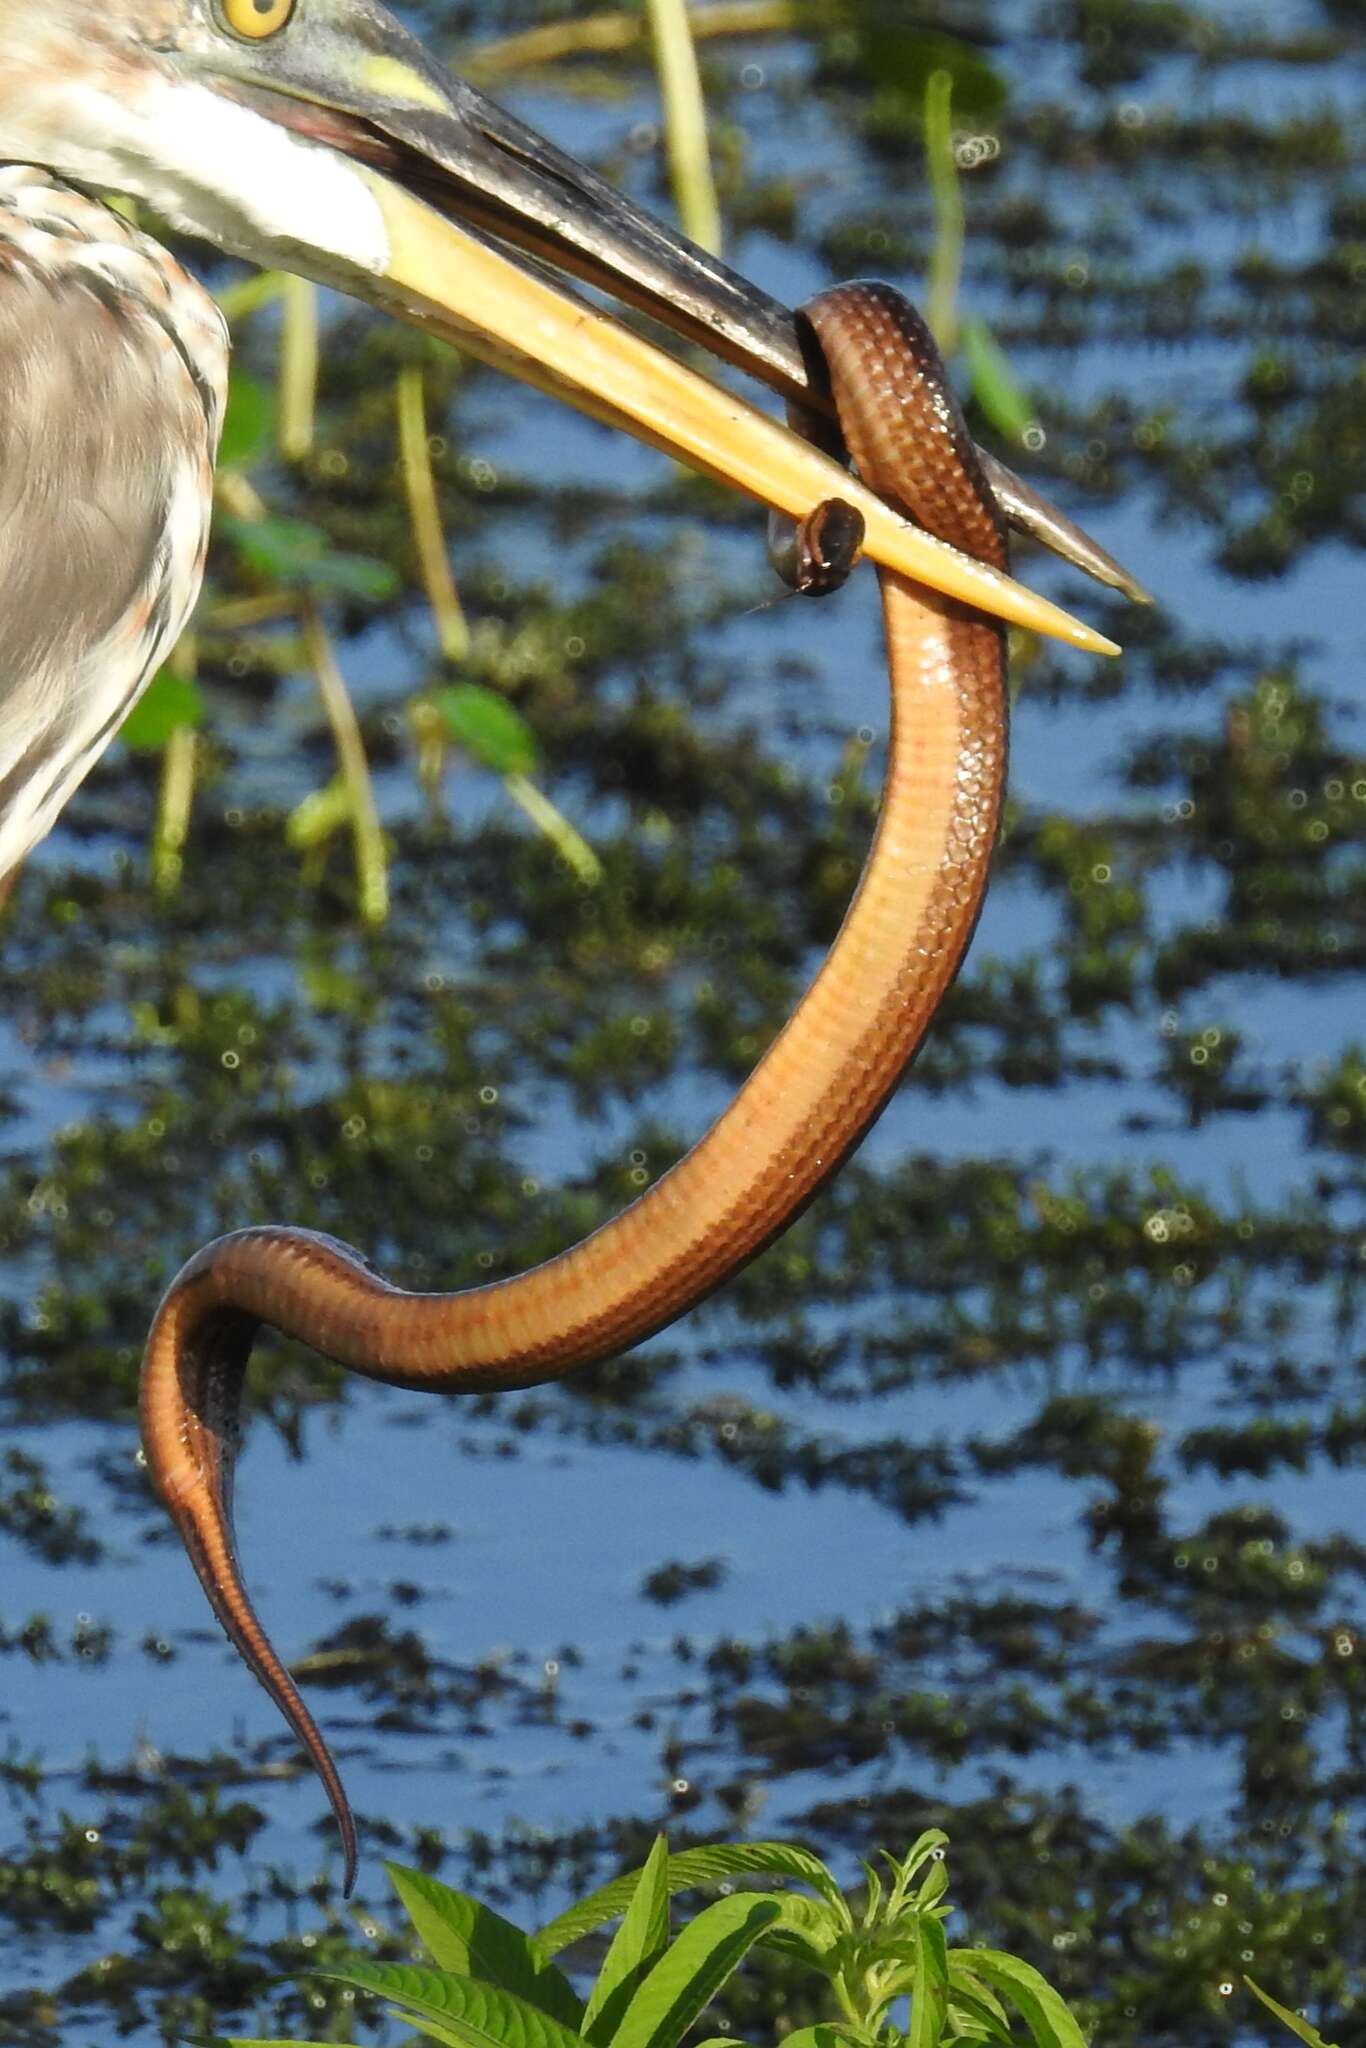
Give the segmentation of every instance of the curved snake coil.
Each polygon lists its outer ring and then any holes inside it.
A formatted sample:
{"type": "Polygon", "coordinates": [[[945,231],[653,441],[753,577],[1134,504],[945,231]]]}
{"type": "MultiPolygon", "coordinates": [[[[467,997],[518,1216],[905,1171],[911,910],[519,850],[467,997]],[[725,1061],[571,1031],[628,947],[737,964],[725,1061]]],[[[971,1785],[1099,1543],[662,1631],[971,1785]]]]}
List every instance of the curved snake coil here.
{"type": "MultiPolygon", "coordinates": [[[[356,1830],[339,1774],[315,1723],[254,1614],[237,1565],[231,1519],[231,1486],[242,1376],[258,1329],[266,1324],[373,1380],[440,1393],[527,1387],[641,1342],[717,1288],[799,1213],[870,1128],[918,1047],[963,959],[983,900],[1006,774],[1005,635],[995,622],[888,572],[880,572],[893,712],[880,821],[856,892],[834,946],[798,1008],[724,1114],[671,1171],[611,1222],[569,1250],[518,1277],[449,1294],[406,1292],[387,1283],[351,1248],[305,1229],[254,1226],[198,1250],[167,1290],[149,1336],[140,1391],[143,1438],[150,1471],[226,1633],[299,1736],[325,1786],[342,1834],[348,1893],[356,1872],[356,1830]]],[[[863,479],[937,536],[1003,568],[1006,531],[922,321],[894,289],[876,284],[838,287],[812,302],[805,314],[827,360],[846,446],[863,479]]]]}

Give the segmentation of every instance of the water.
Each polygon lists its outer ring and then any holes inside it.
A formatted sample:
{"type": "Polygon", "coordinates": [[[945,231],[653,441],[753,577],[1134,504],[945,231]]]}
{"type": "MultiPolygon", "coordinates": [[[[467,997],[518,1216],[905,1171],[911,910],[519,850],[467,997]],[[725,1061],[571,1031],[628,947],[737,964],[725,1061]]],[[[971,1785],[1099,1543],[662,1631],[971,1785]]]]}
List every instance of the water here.
{"type": "MultiPolygon", "coordinates": [[[[1348,1052],[1362,1034],[1359,526],[1348,494],[1289,524],[1286,573],[1249,583],[1218,565],[1304,470],[1327,487],[1354,431],[1336,396],[1359,307],[1359,52],[1328,10],[1190,12],[1172,43],[1148,15],[1089,25],[1002,2],[981,49],[1009,85],[999,169],[969,177],[966,288],[1039,394],[1063,500],[1162,596],[1155,628],[1034,559],[1031,579],[1114,627],[1133,650],[1116,670],[1051,652],[1018,660],[1010,827],[967,972],[922,1060],[856,1162],[792,1234],[713,1303],[620,1365],[545,1392],[445,1405],[350,1382],[294,1353],[261,1354],[238,1498],[250,1585],[336,1748],[363,1824],[362,1899],[382,1902],[381,1854],[425,1855],[533,1922],[668,1824],[672,1835],[801,1832],[853,1879],[856,1856],[945,1824],[966,1934],[1028,1952],[1117,2039],[1225,2040],[1244,1948],[1277,1994],[1350,2026],[1359,1969],[1362,1132],[1348,1052]],[[1300,393],[1260,412],[1242,398],[1251,359],[1272,348],[1298,365],[1300,393]],[[1208,283],[1172,336],[1158,281],[1180,260],[1208,283]],[[1240,1040],[1222,1077],[1194,1068],[1182,1048],[1208,1025],[1240,1040]],[[1343,127],[1336,161],[1288,124],[1332,107],[1343,127]],[[646,1585],[667,1564],[712,1568],[672,1605],[646,1585]],[[1178,127],[1195,115],[1251,122],[1262,146],[1178,127]],[[1049,283],[1082,250],[1103,280],[1083,295],[1049,283]],[[1280,717],[1257,685],[1274,668],[1291,673],[1280,717]],[[1147,154],[1107,114],[1141,105],[1147,154]],[[1246,61],[1209,35],[1262,37],[1246,61]],[[1049,219],[1022,243],[1026,199],[1049,219]]],[[[420,345],[343,312],[325,355],[322,444],[348,450],[347,482],[259,471],[266,497],[401,568],[403,599],[335,618],[393,840],[391,927],[360,938],[343,842],[311,873],[283,845],[283,813],[332,769],[306,678],[275,684],[265,638],[201,634],[210,752],[180,897],[157,908],[142,879],[156,765],[123,758],[93,780],[19,889],[4,951],[6,1449],[36,1463],[0,1470],[10,1789],[0,1887],[11,1930],[0,2041],[153,2039],[182,2025],[302,2032],[265,1987],[339,1911],[330,1821],[268,1704],[227,1651],[135,1465],[135,1359],[159,1286],[205,1235],[257,1217],[335,1229],[416,1285],[518,1270],[622,1204],[635,1148],[661,1166],[719,1110],[827,945],[867,838],[867,808],[828,801],[847,739],[886,717],[872,592],[746,615],[767,588],[755,518],[685,492],[661,461],[429,352],[428,407],[452,449],[494,464],[492,491],[446,463],[442,499],[471,614],[528,634],[512,693],[542,742],[545,786],[607,863],[596,897],[570,882],[487,774],[451,769],[448,828],[428,824],[403,739],[406,700],[435,675],[431,633],[391,503],[390,369],[420,345]],[[49,1493],[91,1549],[60,1563],[49,1493]]],[[[824,239],[891,217],[922,256],[930,233],[915,142],[869,147],[857,53],[801,41],[713,48],[718,112],[751,133],[758,181],[812,174],[824,239]]],[[[781,191],[732,255],[771,291],[797,296],[828,276],[819,246],[782,237],[781,191]]],[[[604,111],[538,91],[521,106],[573,149],[611,149],[650,106],[645,84],[604,111]]],[[[212,594],[241,595],[246,573],[220,549],[212,594]]],[[[790,1992],[780,1984],[750,2019],[765,2039],[790,1992]]],[[[241,358],[269,376],[265,334],[241,358]]]]}

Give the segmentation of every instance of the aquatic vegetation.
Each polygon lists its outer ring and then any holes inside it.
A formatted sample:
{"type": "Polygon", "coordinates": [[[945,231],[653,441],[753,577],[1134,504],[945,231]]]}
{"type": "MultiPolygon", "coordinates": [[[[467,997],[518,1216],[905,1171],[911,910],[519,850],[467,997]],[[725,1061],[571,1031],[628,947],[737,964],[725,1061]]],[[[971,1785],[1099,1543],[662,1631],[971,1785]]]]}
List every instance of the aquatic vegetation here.
{"type": "MultiPolygon", "coordinates": [[[[989,1949],[947,1947],[944,1925],[953,1910],[947,1899],[946,1836],[931,1828],[899,1860],[888,1855],[866,1868],[862,1898],[851,1903],[821,1860],[796,1842],[717,1844],[671,1855],[661,1835],[643,1865],[601,1888],[529,1936],[482,1904],[415,1870],[388,1865],[391,1882],[437,1968],[351,1958],[312,1970],[314,1976],[393,2001],[392,2011],[427,2037],[465,2047],[488,2040],[546,2048],[673,2048],[701,2022],[728,2023],[716,2003],[748,1956],[769,1947],[823,1981],[824,2017],[783,2035],[798,2048],[887,2048],[903,2040],[930,2048],[965,2040],[1009,2041],[1016,2021],[1038,2048],[1084,2048],[1084,2038],[1064,2003],[1040,1973],[1016,1957],[989,1949]],[[585,2000],[553,1959],[615,1920],[620,1922],[585,2000]],[[704,1885],[720,1894],[671,1935],[670,1898],[704,1885]],[[912,2022],[905,2033],[891,2017],[908,2000],[912,2022]]],[[[270,2044],[241,2041],[234,2048],[270,2048],[270,2044]]]]}
{"type": "MultiPolygon", "coordinates": [[[[662,1823],[679,1852],[739,1833],[802,1835],[850,1887],[880,1844],[942,1826],[973,1938],[1026,1958],[1108,2042],[1204,2048],[1265,2024],[1244,1976],[1342,2042],[1360,2020],[1363,1949],[1362,1310],[1366,770],[1359,688],[1360,153],[1347,11],[1090,6],[1047,15],[999,4],[964,47],[1007,91],[978,109],[956,69],[951,117],[966,222],[959,311],[987,320],[1045,431],[1037,472],[1162,586],[1162,611],[1101,610],[1128,653],[1103,666],[1020,645],[1011,818],[969,968],[875,1141],[793,1233],[688,1325],[563,1389],[442,1408],[343,1386],[325,1365],[280,1351],[255,1368],[242,1500],[266,1605],[358,1783],[370,1856],[385,1852],[529,1922],[644,1858],[662,1823]],[[270,1583],[272,1543],[331,1609],[316,1639],[270,1583]],[[715,1561],[725,1569],[665,1609],[642,1589],[715,1561]]],[[[194,704],[195,776],[174,889],[154,889],[148,852],[165,734],[108,762],[15,892],[0,953],[4,1404],[0,1916],[9,1930],[0,2041],[150,2040],[225,2027],[358,2035],[341,1987],[279,1988],[311,1962],[405,1960],[371,1863],[359,1916],[337,1911],[331,1846],[291,1749],[225,1670],[133,1461],[132,1391],[150,1304],[185,1252],[217,1228],[284,1215],[342,1234],[413,1285],[512,1272],[604,1219],[691,1140],[775,1029],[838,923],[869,832],[883,707],[873,628],[853,588],[824,616],[746,612],[771,591],[749,509],[575,426],[396,327],[324,304],[311,447],[278,449],[278,301],[239,321],[236,467],[268,510],[226,507],[181,702],[194,704]],[[388,922],[363,919],[347,811],[299,812],[335,782],[338,755],[296,624],[298,591],[316,604],[354,704],[385,850],[388,922]],[[425,709],[464,689],[496,693],[534,746],[540,784],[601,866],[591,885],[425,709]],[[414,381],[469,651],[434,614],[402,474],[397,393],[414,381]]],[[[939,218],[922,176],[924,74],[871,127],[866,55],[880,9],[844,3],[700,45],[729,253],[784,293],[853,270],[926,275],[939,218]]],[[[667,205],[647,51],[538,59],[532,115],[667,205]]],[[[764,1950],[725,1990],[726,2025],[747,2039],[817,2022],[811,1978],[764,1950]]],[[[423,18],[435,41],[497,29],[569,37],[592,17],[522,5],[423,18]]]]}

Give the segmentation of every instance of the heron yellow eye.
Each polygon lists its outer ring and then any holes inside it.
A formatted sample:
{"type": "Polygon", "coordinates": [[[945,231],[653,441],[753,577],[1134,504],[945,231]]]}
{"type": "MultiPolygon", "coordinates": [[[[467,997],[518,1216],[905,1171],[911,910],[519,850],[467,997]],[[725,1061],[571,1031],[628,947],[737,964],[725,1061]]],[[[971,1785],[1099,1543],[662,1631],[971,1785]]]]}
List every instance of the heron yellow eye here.
{"type": "Polygon", "coordinates": [[[286,26],[294,12],[296,0],[220,0],[222,16],[227,26],[237,35],[252,40],[264,39],[274,35],[286,26]]]}

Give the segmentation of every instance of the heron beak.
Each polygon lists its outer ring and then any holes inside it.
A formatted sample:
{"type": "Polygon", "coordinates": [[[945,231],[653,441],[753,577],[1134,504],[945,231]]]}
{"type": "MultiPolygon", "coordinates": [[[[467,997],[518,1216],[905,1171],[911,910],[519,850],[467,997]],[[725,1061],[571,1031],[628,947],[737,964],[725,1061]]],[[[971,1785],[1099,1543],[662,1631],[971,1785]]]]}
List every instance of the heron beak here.
{"type": "Polygon", "coordinates": [[[880,564],[989,613],[1094,653],[1118,653],[1115,644],[1042,597],[915,528],[804,439],[659,350],[618,322],[543,282],[378,176],[374,181],[390,236],[390,265],[378,296],[404,317],[580,409],[747,493],[763,504],[800,519],[826,499],[839,498],[862,512],[865,523],[864,553],[880,564]]]}
{"type": "Polygon", "coordinates": [[[588,282],[791,396],[811,395],[791,316],[722,265],[651,219],[616,190],[443,68],[373,0],[329,0],[325,33],[297,43],[282,35],[255,62],[238,53],[229,90],[273,120],[350,159],[380,208],[387,239],[387,260],[358,287],[379,306],[795,518],[834,496],[856,506],[866,521],[865,553],[873,560],[998,617],[1096,653],[1117,653],[1114,643],[1009,578],[928,537],[801,438],[580,298],[502,252],[493,239],[588,282]]]}

